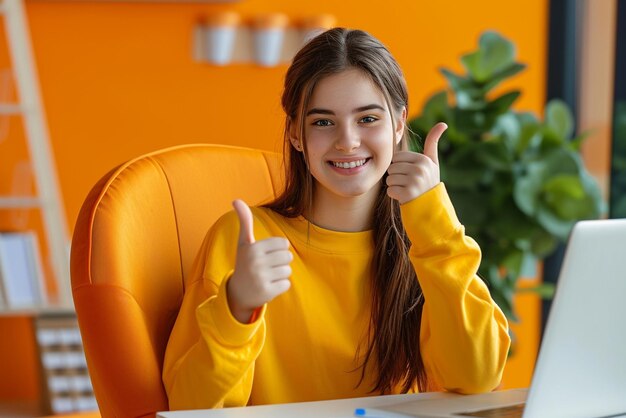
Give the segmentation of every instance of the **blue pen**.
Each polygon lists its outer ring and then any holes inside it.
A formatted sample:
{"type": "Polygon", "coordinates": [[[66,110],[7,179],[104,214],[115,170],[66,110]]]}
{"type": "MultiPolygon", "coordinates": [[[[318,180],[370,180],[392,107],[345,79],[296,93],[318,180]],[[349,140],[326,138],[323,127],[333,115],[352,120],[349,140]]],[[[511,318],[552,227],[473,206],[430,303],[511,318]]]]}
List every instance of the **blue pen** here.
{"type": "Polygon", "coordinates": [[[356,408],[354,414],[355,417],[372,418],[391,418],[406,417],[406,415],[391,412],[387,412],[379,410],[369,410],[366,408],[356,408]]]}

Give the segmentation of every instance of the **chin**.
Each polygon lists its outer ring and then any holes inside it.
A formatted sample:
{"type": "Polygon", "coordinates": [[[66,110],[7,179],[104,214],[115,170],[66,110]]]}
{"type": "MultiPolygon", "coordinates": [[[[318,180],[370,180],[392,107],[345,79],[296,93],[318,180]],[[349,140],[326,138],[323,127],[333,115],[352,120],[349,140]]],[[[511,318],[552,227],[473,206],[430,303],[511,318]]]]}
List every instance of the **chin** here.
{"type": "Polygon", "coordinates": [[[354,189],[337,191],[336,194],[343,197],[350,198],[354,198],[359,197],[373,193],[373,188],[356,188],[358,189],[354,189]]]}

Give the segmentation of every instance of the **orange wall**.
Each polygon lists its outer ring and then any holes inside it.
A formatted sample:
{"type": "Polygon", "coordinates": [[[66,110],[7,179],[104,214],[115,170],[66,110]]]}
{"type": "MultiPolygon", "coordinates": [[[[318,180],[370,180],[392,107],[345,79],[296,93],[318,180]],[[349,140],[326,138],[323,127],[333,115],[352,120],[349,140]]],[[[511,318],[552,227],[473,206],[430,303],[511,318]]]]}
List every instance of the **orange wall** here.
{"type": "MultiPolygon", "coordinates": [[[[513,335],[512,345],[503,375],[501,387],[506,389],[528,387],[530,384],[540,343],[541,311],[541,299],[534,292],[517,293],[514,299],[514,308],[519,322],[509,324],[513,335]]],[[[519,288],[528,289],[541,284],[541,278],[526,278],[519,282],[519,288]]]]}
{"type": "MultiPolygon", "coordinates": [[[[220,68],[194,62],[191,53],[193,24],[203,16],[225,9],[239,11],[244,18],[263,12],[283,11],[296,20],[316,13],[332,13],[339,25],[367,30],[387,44],[404,69],[411,96],[410,115],[415,115],[423,102],[430,94],[445,85],[437,69],[444,66],[460,71],[459,55],[475,48],[479,34],[488,28],[497,30],[516,44],[519,59],[529,67],[508,86],[524,90],[517,108],[539,112],[543,109],[545,85],[547,22],[547,0],[478,0],[471,2],[456,0],[399,0],[383,3],[366,0],[248,0],[227,4],[157,2],[125,3],[121,2],[53,1],[26,0],[27,12],[50,134],[70,231],[86,194],[97,179],[114,166],[144,152],[180,143],[211,142],[279,150],[283,118],[278,100],[286,65],[268,69],[246,64],[220,68]]],[[[20,121],[13,117],[9,138],[0,143],[0,194],[7,189],[15,157],[26,158],[18,140],[21,135],[20,121]]],[[[0,66],[6,65],[6,52],[0,44],[0,66]]],[[[536,328],[531,323],[530,340],[534,349],[536,328]]],[[[525,376],[511,370],[513,376],[522,376],[521,385],[527,384],[525,376]]],[[[520,366],[524,371],[533,365],[526,362],[520,366]]]]}
{"type": "Polygon", "coordinates": [[[40,368],[37,358],[38,353],[34,341],[34,332],[32,319],[23,316],[15,317],[0,317],[0,373],[0,399],[33,399],[35,394],[39,391],[40,380],[37,378],[40,368]]]}

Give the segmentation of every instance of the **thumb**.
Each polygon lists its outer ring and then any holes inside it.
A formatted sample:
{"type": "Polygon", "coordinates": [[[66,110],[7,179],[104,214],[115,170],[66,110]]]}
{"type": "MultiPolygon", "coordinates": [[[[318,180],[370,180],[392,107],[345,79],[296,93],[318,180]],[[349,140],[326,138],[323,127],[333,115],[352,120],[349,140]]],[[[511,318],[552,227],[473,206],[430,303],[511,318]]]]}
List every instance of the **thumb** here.
{"type": "Polygon", "coordinates": [[[437,150],[438,142],[441,136],[448,127],[445,123],[439,122],[430,130],[425,140],[423,154],[431,159],[435,164],[439,165],[438,156],[437,150]]]}
{"type": "Polygon", "coordinates": [[[239,245],[246,244],[251,244],[255,242],[253,230],[253,218],[252,213],[250,209],[246,203],[242,200],[237,199],[232,203],[235,210],[239,219],[240,224],[239,241],[239,245]]]}

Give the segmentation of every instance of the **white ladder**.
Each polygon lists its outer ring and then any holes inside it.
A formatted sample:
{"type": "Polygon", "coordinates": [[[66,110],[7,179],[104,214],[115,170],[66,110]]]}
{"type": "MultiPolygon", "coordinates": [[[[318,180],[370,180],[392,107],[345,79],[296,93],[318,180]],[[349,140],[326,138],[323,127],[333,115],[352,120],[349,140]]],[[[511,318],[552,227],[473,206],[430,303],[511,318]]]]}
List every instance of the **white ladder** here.
{"type": "Polygon", "coordinates": [[[24,9],[23,0],[0,0],[0,15],[4,15],[4,24],[7,35],[7,42],[17,89],[18,104],[0,103],[0,115],[8,115],[17,114],[22,116],[29,153],[34,176],[36,195],[31,197],[0,196],[0,208],[9,209],[19,209],[40,208],[51,264],[57,285],[59,296],[59,308],[69,308],[73,306],[71,292],[69,269],[69,242],[67,225],[50,144],[46,120],[39,91],[39,84],[30,41],[29,31],[24,9]]]}

